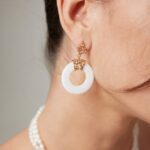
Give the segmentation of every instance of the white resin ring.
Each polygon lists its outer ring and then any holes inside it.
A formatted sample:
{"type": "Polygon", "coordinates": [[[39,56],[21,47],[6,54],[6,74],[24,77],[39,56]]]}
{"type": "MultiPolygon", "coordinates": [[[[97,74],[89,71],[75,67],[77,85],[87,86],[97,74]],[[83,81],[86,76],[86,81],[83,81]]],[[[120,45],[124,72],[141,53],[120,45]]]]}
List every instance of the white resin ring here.
{"type": "Polygon", "coordinates": [[[87,91],[91,88],[92,85],[94,80],[94,76],[92,68],[91,69],[90,65],[86,64],[85,65],[83,68],[83,70],[85,74],[85,78],[84,82],[80,85],[76,85],[78,86],[72,84],[70,80],[70,76],[71,74],[74,70],[74,63],[72,62],[67,65],[66,66],[63,71],[61,77],[62,84],[65,89],[69,92],[73,94],[81,94],[87,91]]]}

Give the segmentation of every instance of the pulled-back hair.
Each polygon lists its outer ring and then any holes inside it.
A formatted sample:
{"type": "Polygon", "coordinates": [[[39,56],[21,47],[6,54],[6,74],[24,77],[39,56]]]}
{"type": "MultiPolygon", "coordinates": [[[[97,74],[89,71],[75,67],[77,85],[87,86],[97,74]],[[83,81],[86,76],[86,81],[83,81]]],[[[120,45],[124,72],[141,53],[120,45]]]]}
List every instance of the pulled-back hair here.
{"type": "Polygon", "coordinates": [[[63,30],[60,23],[58,12],[56,0],[44,0],[45,4],[46,21],[47,23],[47,39],[46,52],[47,53],[45,54],[49,56],[45,56],[53,63],[55,62],[56,54],[57,56],[58,46],[60,45],[63,34],[63,30]]]}

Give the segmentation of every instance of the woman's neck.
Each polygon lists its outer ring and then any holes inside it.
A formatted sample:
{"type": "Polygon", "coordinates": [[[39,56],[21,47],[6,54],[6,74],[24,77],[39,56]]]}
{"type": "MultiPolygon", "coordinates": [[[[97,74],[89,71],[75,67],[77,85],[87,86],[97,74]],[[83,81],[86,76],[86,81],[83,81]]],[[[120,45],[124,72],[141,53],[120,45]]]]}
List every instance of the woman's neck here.
{"type": "Polygon", "coordinates": [[[39,128],[41,136],[48,150],[100,150],[129,150],[132,142],[132,129],[134,125],[135,121],[134,119],[130,117],[120,104],[115,101],[111,96],[101,89],[99,90],[96,83],[88,94],[78,95],[72,95],[68,93],[63,89],[59,82],[51,85],[56,85],[51,87],[48,97],[45,109],[39,119],[39,128]]]}

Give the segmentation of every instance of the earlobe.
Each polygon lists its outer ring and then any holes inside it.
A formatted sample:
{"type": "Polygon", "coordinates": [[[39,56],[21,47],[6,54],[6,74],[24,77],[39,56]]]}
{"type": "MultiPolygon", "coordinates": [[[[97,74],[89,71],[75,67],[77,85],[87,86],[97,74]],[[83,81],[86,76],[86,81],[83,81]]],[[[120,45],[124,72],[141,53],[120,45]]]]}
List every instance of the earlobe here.
{"type": "Polygon", "coordinates": [[[90,34],[85,32],[87,28],[88,24],[86,21],[87,9],[86,4],[86,0],[57,0],[57,4],[60,20],[62,26],[64,30],[68,36],[75,45],[80,45],[78,44],[82,42],[80,41],[85,41],[87,43],[84,38],[86,33],[86,35],[90,34]]]}

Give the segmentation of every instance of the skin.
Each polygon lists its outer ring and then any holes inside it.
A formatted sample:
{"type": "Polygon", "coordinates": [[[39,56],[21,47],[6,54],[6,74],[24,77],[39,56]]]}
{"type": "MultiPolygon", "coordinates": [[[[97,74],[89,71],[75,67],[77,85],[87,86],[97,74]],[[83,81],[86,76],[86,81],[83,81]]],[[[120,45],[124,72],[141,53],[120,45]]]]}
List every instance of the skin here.
{"type": "MultiPolygon", "coordinates": [[[[141,150],[148,150],[149,145],[144,138],[148,138],[150,118],[150,87],[143,88],[136,90],[128,91],[127,89],[135,86],[147,80],[150,76],[150,46],[149,42],[150,38],[150,0],[96,0],[57,0],[58,9],[61,23],[65,33],[61,44],[59,48],[59,52],[57,56],[57,60],[52,73],[52,78],[46,103],[46,107],[39,119],[38,123],[41,136],[48,150],[52,149],[55,150],[118,150],[130,150],[132,145],[132,130],[134,125],[137,120],[142,120],[148,123],[141,122],[139,121],[141,131],[139,141],[141,150]],[[77,55],[73,50],[79,46],[82,41],[85,41],[88,51],[88,55],[84,56],[93,69],[95,79],[92,88],[86,93],[79,95],[73,95],[65,91],[60,81],[61,73],[66,64],[67,64],[77,55]]],[[[1,150],[6,150],[10,148],[15,150],[34,149],[30,143],[27,134],[27,128],[25,130],[1,146],[1,150]]],[[[79,84],[83,79],[83,72],[74,72],[72,75],[72,82],[79,84]]]]}

